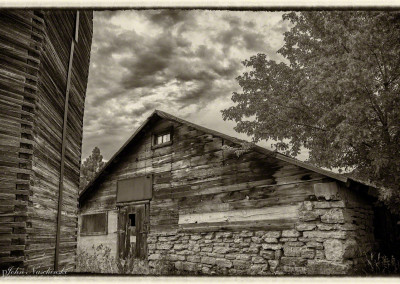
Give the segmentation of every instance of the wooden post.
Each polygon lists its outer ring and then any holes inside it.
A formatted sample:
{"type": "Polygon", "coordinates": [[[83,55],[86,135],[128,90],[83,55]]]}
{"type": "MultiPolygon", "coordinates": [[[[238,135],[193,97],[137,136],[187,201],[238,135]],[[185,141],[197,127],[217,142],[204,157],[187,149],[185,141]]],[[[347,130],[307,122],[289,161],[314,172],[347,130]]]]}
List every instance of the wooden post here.
{"type": "Polygon", "coordinates": [[[72,69],[75,45],[78,41],[79,19],[79,11],[77,11],[75,24],[74,35],[71,44],[69,61],[67,77],[65,95],[64,119],[63,120],[62,144],[61,151],[60,174],[59,185],[58,211],[57,216],[57,224],[56,239],[55,254],[54,269],[56,272],[59,268],[59,257],[60,243],[62,206],[63,198],[63,188],[64,172],[65,154],[67,131],[68,112],[69,102],[69,98],[70,84],[72,73],[72,69]]]}

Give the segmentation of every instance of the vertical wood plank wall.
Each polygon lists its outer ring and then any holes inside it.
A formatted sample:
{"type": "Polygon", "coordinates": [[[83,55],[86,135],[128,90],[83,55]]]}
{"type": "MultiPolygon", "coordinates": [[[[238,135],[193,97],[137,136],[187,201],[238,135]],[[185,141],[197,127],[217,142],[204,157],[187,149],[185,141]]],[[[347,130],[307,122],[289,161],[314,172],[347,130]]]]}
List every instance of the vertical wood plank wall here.
{"type": "MultiPolygon", "coordinates": [[[[76,11],[2,11],[1,24],[9,27],[8,31],[1,28],[0,35],[1,53],[9,51],[10,56],[0,59],[0,82],[4,78],[5,70],[11,69],[21,85],[14,89],[1,84],[0,103],[14,99],[13,107],[18,110],[15,116],[4,118],[5,107],[0,106],[1,112],[0,117],[15,128],[14,138],[5,144],[1,138],[1,163],[9,169],[11,165],[19,169],[16,177],[14,173],[10,178],[1,176],[1,193],[8,193],[14,207],[9,209],[11,217],[7,217],[1,210],[0,221],[11,222],[10,227],[13,230],[8,238],[0,234],[1,245],[9,249],[9,254],[4,253],[0,256],[0,260],[5,266],[11,263],[23,264],[27,268],[54,268],[58,195],[61,154],[61,145],[65,98],[65,91],[70,48],[75,24],[76,11]],[[6,41],[3,34],[8,32],[15,41],[24,41],[26,50],[19,51],[18,46],[11,41],[6,41]],[[7,159],[3,158],[4,152],[11,153],[7,159]],[[2,179],[8,179],[6,186],[2,179]],[[18,57],[14,54],[19,52],[18,57]]],[[[75,49],[72,73],[67,131],[67,139],[65,160],[64,195],[62,208],[60,254],[60,268],[73,269],[75,260],[77,221],[77,205],[81,151],[83,113],[88,74],[92,33],[92,12],[80,12],[79,42],[75,49]]],[[[1,223],[0,230],[7,227],[1,223]]],[[[11,77],[7,72],[6,76],[11,77]]]]}
{"type": "Polygon", "coordinates": [[[22,265],[25,255],[25,246],[28,230],[27,226],[31,176],[33,149],[34,142],[33,138],[34,132],[33,128],[36,98],[38,91],[38,74],[40,63],[40,51],[43,38],[44,21],[40,14],[30,11],[9,11],[1,10],[0,16],[0,139],[0,267],[5,268],[11,265],[18,266],[22,265]]]}

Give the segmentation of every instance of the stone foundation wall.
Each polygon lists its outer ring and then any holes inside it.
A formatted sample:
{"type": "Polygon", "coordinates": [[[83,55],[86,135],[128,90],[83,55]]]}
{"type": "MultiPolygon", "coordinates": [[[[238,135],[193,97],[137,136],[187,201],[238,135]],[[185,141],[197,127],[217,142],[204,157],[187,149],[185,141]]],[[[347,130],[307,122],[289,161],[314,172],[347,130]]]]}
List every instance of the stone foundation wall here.
{"type": "Polygon", "coordinates": [[[210,232],[199,233],[181,232],[174,234],[163,233],[161,234],[151,233],[148,238],[149,260],[150,266],[155,266],[158,260],[164,260],[173,264],[176,269],[187,271],[194,274],[237,275],[269,275],[273,274],[296,275],[332,275],[351,274],[360,262],[364,253],[372,249],[374,241],[373,236],[373,212],[370,206],[357,202],[330,201],[326,200],[320,201],[303,201],[299,214],[299,218],[292,230],[270,231],[266,228],[262,231],[210,232]]]}

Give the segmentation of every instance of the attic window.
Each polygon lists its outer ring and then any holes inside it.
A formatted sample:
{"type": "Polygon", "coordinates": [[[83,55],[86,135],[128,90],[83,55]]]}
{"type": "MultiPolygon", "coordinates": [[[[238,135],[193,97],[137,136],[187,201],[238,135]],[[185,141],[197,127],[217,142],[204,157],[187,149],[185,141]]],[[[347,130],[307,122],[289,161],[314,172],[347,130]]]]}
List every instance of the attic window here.
{"type": "Polygon", "coordinates": [[[172,144],[172,128],[168,128],[168,129],[161,132],[155,133],[153,136],[152,147],[155,148],[166,146],[172,144]]]}
{"type": "Polygon", "coordinates": [[[160,134],[161,135],[156,135],[155,141],[155,145],[158,145],[172,141],[170,140],[171,136],[169,132],[168,133],[160,134]]]}

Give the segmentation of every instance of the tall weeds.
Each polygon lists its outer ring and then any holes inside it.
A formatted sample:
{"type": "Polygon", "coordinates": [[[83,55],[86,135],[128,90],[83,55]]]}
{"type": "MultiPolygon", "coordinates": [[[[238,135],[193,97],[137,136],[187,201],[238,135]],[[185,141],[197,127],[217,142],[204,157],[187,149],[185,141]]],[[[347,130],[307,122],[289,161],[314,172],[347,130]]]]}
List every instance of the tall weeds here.
{"type": "Polygon", "coordinates": [[[365,260],[364,264],[363,271],[366,275],[393,275],[400,274],[400,261],[395,258],[394,256],[388,257],[379,253],[370,253],[365,256],[365,260]]]}
{"type": "Polygon", "coordinates": [[[93,245],[90,253],[87,251],[78,250],[77,255],[77,260],[76,271],[86,273],[114,274],[143,275],[171,275],[179,273],[172,264],[164,259],[159,260],[154,262],[153,267],[150,267],[148,261],[146,260],[136,258],[130,252],[126,258],[118,258],[111,255],[111,249],[108,247],[101,244],[97,248],[93,245]]]}

